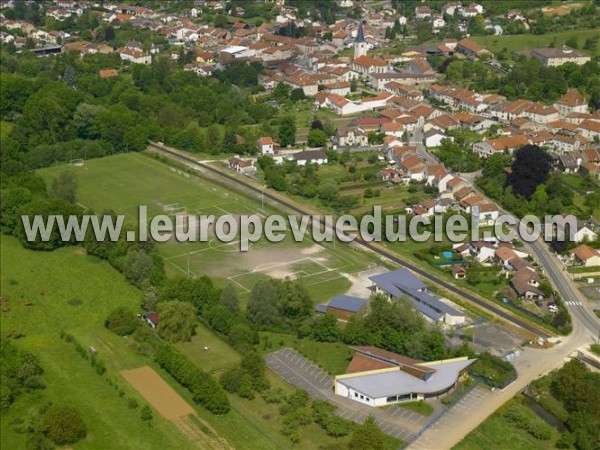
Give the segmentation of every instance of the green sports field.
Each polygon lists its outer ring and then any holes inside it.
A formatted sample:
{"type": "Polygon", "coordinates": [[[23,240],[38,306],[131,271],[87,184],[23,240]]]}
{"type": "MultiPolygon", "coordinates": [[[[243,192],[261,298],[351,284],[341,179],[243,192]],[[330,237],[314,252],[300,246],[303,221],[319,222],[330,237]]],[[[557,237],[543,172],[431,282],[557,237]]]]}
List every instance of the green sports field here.
{"type": "MultiPolygon", "coordinates": [[[[371,263],[366,255],[339,244],[317,244],[307,239],[296,243],[290,235],[281,242],[272,243],[264,239],[252,244],[248,252],[240,252],[238,239],[228,244],[211,237],[209,229],[208,242],[180,242],[175,239],[159,244],[158,248],[165,261],[168,274],[172,276],[189,276],[209,275],[221,286],[229,282],[234,283],[242,297],[249,292],[257,280],[267,276],[278,278],[301,278],[316,302],[326,301],[329,297],[345,292],[350,286],[350,281],[342,274],[356,272],[367,267],[371,263]]],[[[222,215],[258,214],[263,217],[275,211],[261,209],[262,205],[220,185],[169,166],[146,155],[138,154],[123,154],[84,162],[84,166],[57,166],[39,171],[49,184],[61,171],[70,170],[76,175],[78,182],[78,202],[83,206],[95,211],[111,210],[126,214],[128,221],[135,223],[139,205],[146,205],[150,216],[169,213],[175,204],[187,214],[222,215]]]]}

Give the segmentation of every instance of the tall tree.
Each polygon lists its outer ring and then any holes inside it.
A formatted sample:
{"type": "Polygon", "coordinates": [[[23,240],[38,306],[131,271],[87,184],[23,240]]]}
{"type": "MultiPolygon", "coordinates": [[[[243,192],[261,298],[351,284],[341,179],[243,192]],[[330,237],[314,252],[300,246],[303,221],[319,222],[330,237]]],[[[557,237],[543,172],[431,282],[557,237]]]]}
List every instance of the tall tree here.
{"type": "Polygon", "coordinates": [[[282,147],[286,147],[289,145],[294,145],[296,141],[296,125],[294,116],[289,115],[284,117],[281,121],[279,128],[279,142],[282,147]]]}
{"type": "Polygon", "coordinates": [[[523,196],[529,200],[532,196],[538,186],[546,181],[551,168],[551,158],[549,154],[536,145],[525,145],[516,152],[509,179],[515,193],[523,196]]]}
{"type": "Polygon", "coordinates": [[[54,179],[51,186],[50,193],[54,196],[71,203],[76,203],[78,183],[76,176],[71,170],[64,170],[54,179]]]}
{"type": "Polygon", "coordinates": [[[73,88],[75,85],[77,80],[76,79],[76,74],[74,69],[72,65],[68,65],[65,70],[63,76],[63,80],[69,87],[73,88]]]}
{"type": "Polygon", "coordinates": [[[381,450],[385,448],[385,436],[381,430],[378,427],[372,415],[361,425],[357,427],[353,433],[350,441],[347,447],[352,450],[381,450]]]}
{"type": "Polygon", "coordinates": [[[221,293],[220,300],[219,304],[233,314],[239,314],[239,299],[237,295],[236,289],[232,283],[228,283],[224,288],[221,293]]]}
{"type": "Polygon", "coordinates": [[[318,317],[315,322],[312,328],[312,336],[316,341],[321,342],[334,342],[338,339],[340,332],[339,328],[337,324],[337,317],[332,314],[326,314],[318,317]]]}
{"type": "Polygon", "coordinates": [[[327,137],[323,130],[319,129],[314,129],[309,132],[308,137],[308,145],[312,147],[324,147],[327,141],[327,137]]]}
{"type": "Polygon", "coordinates": [[[109,25],[109,26],[106,27],[104,37],[105,41],[110,42],[114,40],[115,38],[115,32],[113,27],[109,25]]]}
{"type": "Polygon", "coordinates": [[[124,266],[124,273],[127,279],[132,283],[138,286],[140,286],[150,278],[153,266],[152,259],[149,255],[142,251],[130,251],[127,255],[124,266]]]}
{"type": "Polygon", "coordinates": [[[161,303],[157,306],[160,314],[160,321],[157,329],[160,336],[171,342],[185,342],[190,341],[195,332],[197,324],[196,313],[192,305],[183,302],[175,301],[161,303]]]}
{"type": "Polygon", "coordinates": [[[259,280],[253,287],[249,295],[247,310],[248,318],[253,322],[260,325],[271,325],[277,322],[279,314],[276,303],[277,303],[277,293],[272,283],[268,280],[259,280]]]}

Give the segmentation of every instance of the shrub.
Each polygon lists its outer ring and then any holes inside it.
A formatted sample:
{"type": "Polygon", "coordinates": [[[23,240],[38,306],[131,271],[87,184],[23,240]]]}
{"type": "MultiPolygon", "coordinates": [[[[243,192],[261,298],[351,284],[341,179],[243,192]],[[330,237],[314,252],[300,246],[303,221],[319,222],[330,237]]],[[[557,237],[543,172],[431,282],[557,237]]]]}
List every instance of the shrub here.
{"type": "Polygon", "coordinates": [[[281,403],[285,397],[285,394],[282,388],[273,388],[267,390],[262,393],[262,397],[266,403],[271,403],[269,404],[277,403],[281,403]]]}
{"type": "Polygon", "coordinates": [[[41,420],[40,427],[43,433],[49,437],[55,444],[59,445],[72,444],[84,438],[87,433],[87,429],[79,411],[71,406],[65,405],[53,405],[44,414],[41,420]]]}
{"type": "Polygon", "coordinates": [[[125,307],[119,307],[111,312],[104,323],[105,327],[120,336],[129,335],[135,332],[138,327],[140,326],[141,322],[136,316],[134,312],[125,307]]]}
{"type": "Polygon", "coordinates": [[[152,420],[153,416],[152,411],[148,405],[146,405],[141,409],[140,414],[141,419],[145,422],[149,422],[152,420]]]}
{"type": "Polygon", "coordinates": [[[335,415],[331,415],[326,420],[324,429],[327,435],[338,438],[348,435],[352,431],[353,425],[351,421],[335,415]]]}
{"type": "Polygon", "coordinates": [[[209,411],[218,415],[227,413],[230,409],[229,401],[221,386],[207,373],[201,370],[184,355],[168,344],[164,344],[158,348],[154,354],[155,361],[164,369],[179,383],[193,393],[194,401],[200,404],[209,411]]]}
{"type": "Polygon", "coordinates": [[[494,387],[502,387],[506,385],[517,376],[516,370],[512,364],[499,358],[487,352],[480,354],[476,362],[470,366],[469,373],[473,376],[480,379],[485,383],[494,387]]]}
{"type": "Polygon", "coordinates": [[[549,440],[552,436],[552,428],[546,423],[540,419],[535,419],[537,420],[532,420],[527,428],[527,432],[535,438],[539,440],[549,440]]]}

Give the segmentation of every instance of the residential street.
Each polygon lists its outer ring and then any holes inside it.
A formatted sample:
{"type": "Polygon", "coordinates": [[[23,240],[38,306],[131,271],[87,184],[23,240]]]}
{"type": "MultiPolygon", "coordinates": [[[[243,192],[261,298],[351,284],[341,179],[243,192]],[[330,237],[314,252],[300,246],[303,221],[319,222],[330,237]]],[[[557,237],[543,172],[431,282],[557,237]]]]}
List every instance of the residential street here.
{"type": "MultiPolygon", "coordinates": [[[[559,339],[552,339],[557,343],[553,348],[546,350],[527,347],[514,362],[519,376],[516,381],[502,391],[491,392],[487,395],[478,395],[465,397],[437,422],[414,441],[410,448],[421,449],[444,449],[453,447],[502,405],[525,388],[532,381],[561,366],[578,347],[590,344],[593,338],[600,336],[600,322],[594,315],[587,300],[579,291],[572,280],[568,277],[561,264],[548,248],[547,244],[541,240],[525,245],[525,247],[543,268],[552,285],[559,293],[564,301],[575,302],[575,305],[566,304],[573,321],[573,330],[571,334],[559,339]]],[[[463,177],[472,183],[473,177],[463,177]]]]}

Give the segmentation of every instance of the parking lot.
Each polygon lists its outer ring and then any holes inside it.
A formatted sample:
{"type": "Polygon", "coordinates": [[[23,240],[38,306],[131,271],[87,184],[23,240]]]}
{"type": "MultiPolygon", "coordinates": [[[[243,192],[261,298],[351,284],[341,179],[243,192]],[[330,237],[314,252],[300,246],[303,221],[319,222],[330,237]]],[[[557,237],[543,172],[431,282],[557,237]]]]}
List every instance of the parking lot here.
{"type": "Polygon", "coordinates": [[[381,430],[385,433],[405,441],[411,439],[427,422],[427,417],[398,406],[392,406],[385,409],[372,407],[335,395],[333,391],[333,377],[321,369],[311,361],[291,349],[283,349],[266,356],[265,360],[267,365],[289,383],[300,389],[305,389],[312,398],[326,400],[338,407],[336,414],[346,419],[362,424],[370,415],[374,416],[381,430]]]}
{"type": "Polygon", "coordinates": [[[325,392],[329,391],[333,392],[333,377],[328,374],[311,361],[305,358],[298,353],[290,349],[284,349],[266,356],[266,364],[277,373],[285,380],[296,387],[307,391],[311,397],[324,400],[329,399],[325,392]]]}

